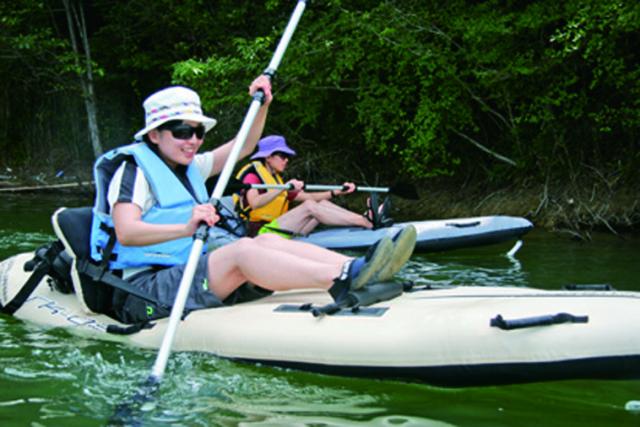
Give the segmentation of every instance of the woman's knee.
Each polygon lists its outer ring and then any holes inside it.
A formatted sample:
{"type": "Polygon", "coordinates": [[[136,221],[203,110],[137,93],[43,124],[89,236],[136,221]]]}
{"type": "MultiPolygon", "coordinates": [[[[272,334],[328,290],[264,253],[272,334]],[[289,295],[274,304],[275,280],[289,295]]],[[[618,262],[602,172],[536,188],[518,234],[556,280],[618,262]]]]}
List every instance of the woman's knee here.
{"type": "Polygon", "coordinates": [[[255,247],[256,243],[253,238],[245,237],[243,237],[236,241],[231,244],[235,250],[241,253],[243,253],[249,250],[253,247],[255,247]]]}
{"type": "Polygon", "coordinates": [[[264,233],[253,238],[253,241],[258,244],[268,246],[276,244],[286,239],[276,234],[272,233],[264,233]]]}
{"type": "Polygon", "coordinates": [[[211,265],[221,262],[228,262],[235,259],[248,251],[253,246],[255,246],[255,242],[252,241],[253,239],[247,237],[243,237],[231,243],[215,249],[208,255],[209,263],[211,265]]]}
{"type": "Polygon", "coordinates": [[[316,213],[319,205],[319,202],[318,202],[314,200],[306,200],[297,207],[300,208],[304,209],[307,213],[312,215],[316,213]]]}

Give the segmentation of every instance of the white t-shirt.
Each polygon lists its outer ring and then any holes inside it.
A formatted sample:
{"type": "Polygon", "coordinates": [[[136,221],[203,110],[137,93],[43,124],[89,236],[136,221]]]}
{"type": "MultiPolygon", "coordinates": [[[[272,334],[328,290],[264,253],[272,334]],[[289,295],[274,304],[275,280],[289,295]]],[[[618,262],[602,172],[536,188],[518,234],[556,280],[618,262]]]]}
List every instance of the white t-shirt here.
{"type": "MultiPolygon", "coordinates": [[[[119,167],[116,171],[110,183],[108,193],[108,201],[111,213],[116,202],[133,203],[140,207],[143,215],[156,203],[156,199],[146,178],[142,169],[134,163],[125,161],[119,167]]],[[[194,163],[204,180],[210,177],[214,163],[214,154],[210,151],[195,156],[194,163]]]]}

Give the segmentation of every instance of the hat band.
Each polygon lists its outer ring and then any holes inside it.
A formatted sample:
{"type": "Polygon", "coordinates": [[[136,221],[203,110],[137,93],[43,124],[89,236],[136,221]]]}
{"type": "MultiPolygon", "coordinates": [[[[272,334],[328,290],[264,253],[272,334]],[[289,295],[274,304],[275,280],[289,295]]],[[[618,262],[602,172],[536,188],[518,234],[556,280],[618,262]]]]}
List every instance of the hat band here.
{"type": "Polygon", "coordinates": [[[167,105],[157,108],[152,109],[146,113],[146,122],[147,126],[164,119],[184,114],[195,114],[202,115],[202,111],[198,103],[178,103],[180,104],[167,105]]]}

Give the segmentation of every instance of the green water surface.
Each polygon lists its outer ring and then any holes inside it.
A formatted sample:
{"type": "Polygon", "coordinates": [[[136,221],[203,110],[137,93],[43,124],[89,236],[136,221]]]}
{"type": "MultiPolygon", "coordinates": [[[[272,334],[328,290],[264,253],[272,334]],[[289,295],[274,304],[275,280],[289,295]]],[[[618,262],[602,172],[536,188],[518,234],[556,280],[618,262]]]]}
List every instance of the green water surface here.
{"type": "MultiPolygon", "coordinates": [[[[199,353],[175,353],[171,357],[158,399],[140,418],[140,425],[208,426],[452,426],[640,426],[640,412],[624,409],[628,402],[640,400],[640,381],[561,381],[509,386],[450,389],[418,384],[337,377],[236,363],[199,353]]],[[[0,315],[0,426],[105,426],[114,408],[148,376],[156,352],[123,345],[79,338],[57,330],[47,330],[0,315]]],[[[571,241],[568,236],[535,230],[527,236],[524,245],[513,260],[505,256],[506,246],[415,256],[400,275],[415,282],[440,284],[515,285],[554,289],[570,283],[608,283],[620,290],[640,290],[637,278],[640,272],[640,238],[636,236],[617,237],[599,233],[590,244],[571,241]]],[[[52,239],[49,216],[59,206],[78,206],[90,203],[87,198],[53,195],[3,196],[0,205],[0,260],[16,253],[30,250],[52,239]]],[[[640,325],[628,325],[637,330],[640,325]]]]}

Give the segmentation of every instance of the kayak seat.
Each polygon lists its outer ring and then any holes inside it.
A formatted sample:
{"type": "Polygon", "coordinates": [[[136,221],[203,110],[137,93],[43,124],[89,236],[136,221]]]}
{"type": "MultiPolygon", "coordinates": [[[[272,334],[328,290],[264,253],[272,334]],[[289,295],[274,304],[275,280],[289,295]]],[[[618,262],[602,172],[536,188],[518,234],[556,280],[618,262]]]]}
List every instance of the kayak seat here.
{"type": "MultiPolygon", "coordinates": [[[[119,294],[121,299],[127,294],[134,295],[144,300],[157,305],[161,305],[156,299],[139,290],[120,277],[119,272],[109,270],[106,262],[98,263],[91,258],[90,245],[93,211],[91,207],[63,208],[57,210],[52,217],[52,223],[55,233],[62,243],[72,262],[70,272],[70,277],[74,290],[83,309],[89,313],[101,313],[109,316],[116,320],[121,321],[113,310],[114,300],[114,290],[118,289],[124,292],[119,294]]],[[[127,331],[121,331],[114,327],[112,332],[119,333],[126,333],[135,332],[135,328],[127,331]]],[[[137,327],[148,327],[141,323],[137,327]]]]}
{"type": "Polygon", "coordinates": [[[72,260],[70,277],[74,290],[83,308],[88,312],[102,313],[112,316],[112,306],[113,288],[98,282],[92,274],[88,273],[89,265],[98,266],[90,257],[90,242],[93,212],[91,207],[63,208],[57,210],[52,217],[52,224],[56,235],[62,243],[66,251],[72,260]]]}

